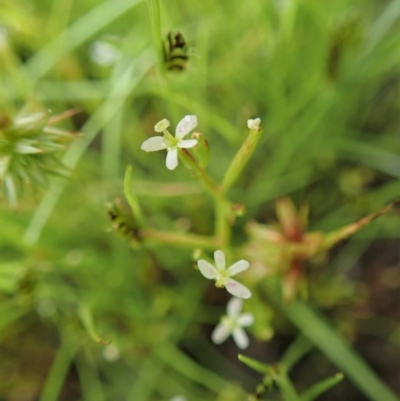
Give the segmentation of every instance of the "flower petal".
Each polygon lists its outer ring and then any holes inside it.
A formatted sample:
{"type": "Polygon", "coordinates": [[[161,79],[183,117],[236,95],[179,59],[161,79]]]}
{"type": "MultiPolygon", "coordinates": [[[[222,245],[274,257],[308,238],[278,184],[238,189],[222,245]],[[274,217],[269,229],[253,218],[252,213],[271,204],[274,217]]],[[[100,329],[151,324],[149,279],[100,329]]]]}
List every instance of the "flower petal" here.
{"type": "Polygon", "coordinates": [[[235,329],[232,334],[233,336],[233,338],[236,344],[240,349],[244,349],[248,347],[249,343],[249,341],[248,337],[246,333],[243,329],[239,328],[237,329],[235,329]]]}
{"type": "Polygon", "coordinates": [[[242,309],[243,303],[242,299],[236,298],[234,297],[230,299],[227,305],[227,312],[228,316],[233,317],[239,316],[240,312],[242,309]]]}
{"type": "Polygon", "coordinates": [[[231,331],[228,327],[221,323],[215,327],[215,328],[212,333],[211,337],[212,341],[216,344],[219,344],[223,342],[228,338],[231,333],[231,331]]]}
{"type": "Polygon", "coordinates": [[[169,170],[173,170],[177,167],[178,163],[178,149],[175,147],[173,147],[168,150],[167,155],[166,161],[166,165],[169,170]]]}
{"type": "Polygon", "coordinates": [[[249,289],[235,280],[231,279],[227,283],[226,287],[227,291],[233,295],[239,298],[246,299],[251,297],[252,295],[249,289]]]}
{"type": "Polygon", "coordinates": [[[217,268],[218,271],[222,271],[225,270],[226,263],[225,259],[225,255],[223,251],[219,250],[218,250],[214,252],[214,258],[217,268]]]}
{"type": "Polygon", "coordinates": [[[177,146],[180,148],[191,148],[195,146],[198,142],[196,139],[189,139],[187,140],[181,140],[179,141],[177,146]]]}
{"type": "Polygon", "coordinates": [[[215,279],[218,274],[218,272],[216,268],[208,262],[205,260],[200,259],[197,263],[198,263],[198,267],[202,275],[208,279],[215,279]]]}
{"type": "Polygon", "coordinates": [[[194,115],[187,115],[179,122],[176,128],[175,136],[178,140],[183,138],[192,130],[197,126],[197,117],[194,115]]]}
{"type": "Polygon", "coordinates": [[[244,327],[252,325],[254,322],[254,316],[250,313],[244,313],[240,315],[237,320],[238,324],[242,327],[244,327]]]}
{"type": "Polygon", "coordinates": [[[163,136],[156,136],[148,139],[142,143],[141,148],[143,150],[147,152],[157,151],[162,150],[167,148],[167,144],[163,136]]]}
{"type": "Polygon", "coordinates": [[[259,131],[260,127],[261,119],[259,118],[255,118],[257,119],[250,119],[247,121],[247,125],[249,129],[259,131]]]}
{"type": "Polygon", "coordinates": [[[245,260],[240,260],[231,266],[227,269],[229,276],[234,276],[239,273],[248,269],[249,267],[249,262],[245,260]]]}
{"type": "Polygon", "coordinates": [[[157,132],[162,132],[167,129],[170,125],[170,122],[166,119],[164,119],[160,121],[155,125],[154,130],[157,132]]]}

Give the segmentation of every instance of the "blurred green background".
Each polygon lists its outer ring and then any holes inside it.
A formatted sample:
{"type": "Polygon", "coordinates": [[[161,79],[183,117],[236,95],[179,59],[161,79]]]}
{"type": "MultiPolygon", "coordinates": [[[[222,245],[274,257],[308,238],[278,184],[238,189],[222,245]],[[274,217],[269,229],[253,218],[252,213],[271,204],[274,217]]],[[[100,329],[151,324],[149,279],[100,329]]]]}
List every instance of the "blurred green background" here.
{"type": "MultiPolygon", "coordinates": [[[[133,165],[134,189],[151,224],[156,228],[210,234],[214,226],[212,202],[182,165],[172,172],[165,169],[165,154],[141,152],[140,144],[154,134],[153,126],[165,117],[175,126],[185,114],[195,114],[211,148],[210,175],[219,181],[247,134],[246,120],[260,116],[265,134],[236,186],[228,193],[233,202],[244,204],[248,213],[237,221],[232,240],[239,245],[245,241],[244,224],[251,219],[264,223],[274,218],[274,199],[290,195],[297,204],[310,204],[310,228],[328,231],[354,221],[400,197],[400,153],[400,1],[366,0],[283,0],[161,1],[161,38],[154,37],[155,20],[150,5],[156,2],[135,0],[0,0],[0,104],[2,115],[15,116],[22,110],[58,113],[77,107],[80,112],[57,126],[82,134],[59,156],[69,172],[67,178],[49,177],[44,188],[18,187],[18,207],[10,207],[5,196],[1,199],[0,262],[0,400],[15,401],[88,400],[168,400],[181,393],[189,400],[240,401],[255,390],[261,376],[237,361],[237,350],[231,340],[218,347],[210,343],[210,333],[225,309],[227,294],[214,288],[193,269],[192,251],[151,243],[136,248],[122,235],[112,232],[105,204],[123,196],[123,176],[127,164],[133,165]],[[165,72],[155,50],[170,31],[183,33],[188,46],[189,58],[185,71],[165,72]],[[99,338],[112,343],[98,344],[99,338]]],[[[320,311],[394,393],[400,393],[400,283],[399,212],[393,211],[332,251],[309,272],[309,303],[320,311]]],[[[286,315],[266,299],[257,298],[252,306],[259,311],[261,331],[274,330],[275,336],[268,341],[253,338],[246,355],[270,363],[278,362],[286,349],[302,331],[288,322],[286,315]]],[[[299,390],[339,370],[323,352],[313,348],[290,376],[299,390]]],[[[318,399],[359,401],[373,398],[347,379],[318,399]]],[[[279,400],[279,393],[261,399],[279,400]]]]}

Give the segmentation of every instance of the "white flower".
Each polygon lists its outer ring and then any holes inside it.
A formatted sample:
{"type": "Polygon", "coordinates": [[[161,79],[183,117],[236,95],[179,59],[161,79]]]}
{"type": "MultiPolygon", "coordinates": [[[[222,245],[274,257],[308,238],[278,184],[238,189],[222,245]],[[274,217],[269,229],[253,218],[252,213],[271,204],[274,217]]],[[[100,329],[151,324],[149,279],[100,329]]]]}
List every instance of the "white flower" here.
{"type": "Polygon", "coordinates": [[[219,344],[223,342],[232,334],[234,340],[239,348],[244,349],[248,347],[249,341],[247,334],[242,328],[253,324],[254,320],[254,316],[250,313],[246,313],[240,314],[242,308],[243,302],[241,299],[235,298],[231,298],[227,305],[227,315],[225,315],[221,318],[221,322],[217,325],[212,334],[212,340],[215,344],[219,344]]]}
{"type": "Polygon", "coordinates": [[[155,132],[163,132],[165,136],[157,136],[150,138],[143,142],[141,149],[147,152],[156,151],[166,149],[167,151],[166,165],[169,170],[172,170],[176,168],[178,164],[178,148],[193,148],[197,143],[196,139],[183,140],[184,137],[197,126],[197,117],[193,115],[187,115],[177,125],[174,137],[165,129],[169,127],[169,120],[164,119],[157,123],[155,127],[155,132]]]}
{"type": "Polygon", "coordinates": [[[205,260],[198,260],[198,266],[201,273],[206,278],[215,280],[215,285],[218,287],[226,287],[227,291],[238,298],[250,298],[252,294],[248,288],[234,280],[231,277],[243,271],[247,270],[249,266],[249,262],[245,260],[240,260],[228,268],[226,266],[225,256],[223,252],[218,249],[214,254],[214,258],[216,266],[215,267],[205,260]]]}
{"type": "Polygon", "coordinates": [[[258,131],[260,128],[261,119],[259,118],[255,118],[257,119],[250,119],[247,121],[247,125],[250,130],[254,130],[258,131]]]}
{"type": "Polygon", "coordinates": [[[94,62],[102,66],[106,67],[110,66],[116,62],[121,56],[121,55],[117,48],[110,43],[100,40],[96,40],[98,41],[93,42],[90,47],[89,52],[90,56],[94,62]]]}

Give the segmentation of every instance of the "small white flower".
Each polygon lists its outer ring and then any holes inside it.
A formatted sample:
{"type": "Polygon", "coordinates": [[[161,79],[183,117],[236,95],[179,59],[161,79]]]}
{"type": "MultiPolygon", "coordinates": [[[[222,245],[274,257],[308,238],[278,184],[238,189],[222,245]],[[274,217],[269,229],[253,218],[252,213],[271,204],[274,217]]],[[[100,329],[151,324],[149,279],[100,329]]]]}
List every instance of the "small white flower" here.
{"type": "Polygon", "coordinates": [[[106,67],[110,66],[116,62],[121,56],[121,55],[117,48],[110,43],[100,40],[96,40],[98,41],[93,42],[89,49],[89,53],[92,60],[99,65],[106,67]]]}
{"type": "Polygon", "coordinates": [[[258,131],[260,128],[261,119],[259,118],[255,118],[257,119],[250,119],[247,121],[247,125],[250,130],[254,130],[258,131]]]}
{"type": "Polygon", "coordinates": [[[238,298],[250,298],[252,294],[249,289],[235,280],[234,281],[231,277],[243,271],[247,270],[249,266],[249,262],[245,260],[240,260],[228,268],[226,268],[225,254],[222,251],[218,250],[214,253],[214,258],[216,266],[215,267],[205,260],[202,259],[198,260],[198,266],[201,273],[206,278],[215,280],[215,285],[218,287],[226,287],[227,291],[238,298]]]}
{"type": "Polygon", "coordinates": [[[156,151],[166,149],[167,151],[166,165],[169,170],[174,170],[178,164],[178,148],[192,148],[197,144],[197,140],[195,139],[184,140],[183,138],[189,134],[197,125],[197,117],[193,115],[187,115],[177,125],[174,137],[165,129],[169,127],[169,120],[164,119],[157,123],[155,127],[155,132],[163,132],[165,136],[157,136],[150,138],[143,142],[141,149],[147,152],[156,151]]]}
{"type": "Polygon", "coordinates": [[[215,344],[219,344],[223,342],[232,334],[234,340],[237,346],[242,349],[248,348],[249,340],[247,335],[243,328],[254,323],[254,316],[250,313],[240,313],[242,308],[243,302],[241,299],[235,298],[231,298],[227,305],[227,315],[225,315],[221,318],[221,322],[217,325],[212,334],[212,340],[215,344]]]}

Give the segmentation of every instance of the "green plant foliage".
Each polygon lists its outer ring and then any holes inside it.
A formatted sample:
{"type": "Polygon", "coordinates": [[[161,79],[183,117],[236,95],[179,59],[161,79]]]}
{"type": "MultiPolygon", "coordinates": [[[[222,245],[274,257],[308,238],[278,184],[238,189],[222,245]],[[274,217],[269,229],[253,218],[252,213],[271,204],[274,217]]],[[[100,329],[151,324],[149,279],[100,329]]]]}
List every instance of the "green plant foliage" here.
{"type": "Polygon", "coordinates": [[[400,369],[398,323],[400,277],[398,245],[399,228],[400,128],[400,1],[238,0],[169,2],[162,0],[17,0],[0,2],[0,369],[0,400],[81,401],[194,401],[313,401],[350,400],[397,401],[400,386],[393,378],[400,369]],[[246,298],[229,302],[232,294],[246,298]]]}

